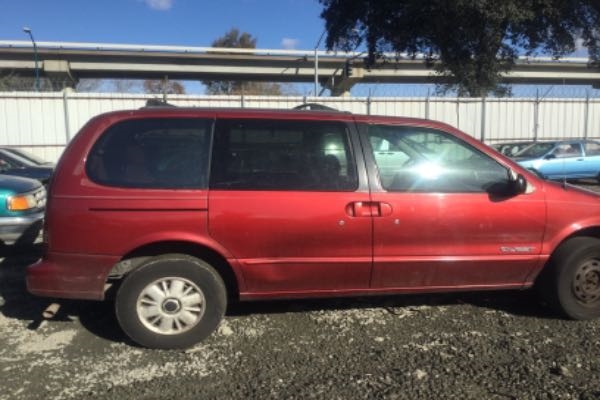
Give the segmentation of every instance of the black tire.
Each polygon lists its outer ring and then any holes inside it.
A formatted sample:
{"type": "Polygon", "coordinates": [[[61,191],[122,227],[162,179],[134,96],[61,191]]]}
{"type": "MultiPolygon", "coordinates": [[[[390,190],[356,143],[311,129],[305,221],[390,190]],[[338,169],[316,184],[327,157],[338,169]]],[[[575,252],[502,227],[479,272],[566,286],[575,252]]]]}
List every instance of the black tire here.
{"type": "Polygon", "coordinates": [[[226,288],[219,274],[207,263],[196,258],[180,254],[169,254],[152,258],[126,276],[117,293],[115,304],[117,318],[122,329],[133,341],[144,347],[166,349],[187,348],[205,339],[217,328],[225,312],[227,304],[226,288]]]}
{"type": "Polygon", "coordinates": [[[544,299],[557,311],[572,319],[581,320],[586,320],[600,317],[600,240],[592,237],[576,237],[567,240],[557,248],[551,259],[550,263],[542,273],[539,282],[539,288],[544,299]]]}

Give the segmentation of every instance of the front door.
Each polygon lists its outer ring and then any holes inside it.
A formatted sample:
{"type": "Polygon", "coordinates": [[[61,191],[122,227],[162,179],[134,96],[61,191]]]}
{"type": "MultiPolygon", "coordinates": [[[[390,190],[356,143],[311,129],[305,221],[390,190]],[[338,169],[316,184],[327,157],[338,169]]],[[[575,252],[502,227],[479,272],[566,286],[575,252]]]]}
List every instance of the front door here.
{"type": "Polygon", "coordinates": [[[385,211],[374,218],[374,259],[373,288],[385,288],[403,290],[438,290],[521,286],[529,273],[539,260],[545,217],[544,195],[541,190],[531,190],[526,194],[514,195],[507,192],[509,170],[487,155],[452,135],[434,129],[406,126],[391,126],[371,125],[365,131],[365,147],[370,148],[367,154],[378,167],[370,176],[376,176],[371,200],[385,211]]]}
{"type": "Polygon", "coordinates": [[[330,122],[262,119],[219,119],[216,126],[212,160],[209,199],[209,230],[212,237],[229,250],[242,270],[246,286],[245,296],[292,295],[368,288],[372,264],[372,221],[370,217],[357,217],[353,215],[360,205],[369,203],[369,196],[365,169],[356,162],[353,149],[359,148],[357,135],[345,122],[330,122]]]}

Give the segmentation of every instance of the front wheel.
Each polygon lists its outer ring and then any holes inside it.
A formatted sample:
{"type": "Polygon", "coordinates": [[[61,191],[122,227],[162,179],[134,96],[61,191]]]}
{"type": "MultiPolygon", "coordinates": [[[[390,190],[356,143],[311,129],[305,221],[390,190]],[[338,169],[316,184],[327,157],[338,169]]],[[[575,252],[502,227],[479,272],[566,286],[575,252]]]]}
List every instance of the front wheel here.
{"type": "Polygon", "coordinates": [[[552,258],[548,269],[541,278],[544,282],[542,294],[558,311],[573,319],[584,320],[600,317],[600,240],[592,237],[576,237],[569,240],[559,246],[552,258]]]}
{"type": "Polygon", "coordinates": [[[217,272],[208,264],[196,258],[185,255],[173,254],[154,257],[127,276],[117,292],[115,307],[118,321],[125,333],[135,342],[145,347],[167,349],[184,348],[192,346],[209,336],[218,326],[225,312],[227,301],[225,285],[217,272]]]}

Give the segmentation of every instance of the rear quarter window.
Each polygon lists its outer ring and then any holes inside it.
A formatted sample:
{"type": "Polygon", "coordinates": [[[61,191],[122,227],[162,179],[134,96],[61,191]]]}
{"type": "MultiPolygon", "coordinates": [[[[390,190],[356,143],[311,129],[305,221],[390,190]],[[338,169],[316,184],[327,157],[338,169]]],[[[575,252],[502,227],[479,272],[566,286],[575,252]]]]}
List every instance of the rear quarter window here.
{"type": "Polygon", "coordinates": [[[585,142],[585,147],[586,155],[589,156],[596,156],[600,155],[600,143],[592,142],[587,142],[586,144],[585,142]]]}
{"type": "Polygon", "coordinates": [[[102,185],[131,188],[183,189],[202,189],[207,187],[210,138],[212,120],[185,118],[150,118],[144,119],[121,121],[110,127],[102,135],[93,147],[86,162],[86,171],[89,178],[94,182],[102,185]]]}

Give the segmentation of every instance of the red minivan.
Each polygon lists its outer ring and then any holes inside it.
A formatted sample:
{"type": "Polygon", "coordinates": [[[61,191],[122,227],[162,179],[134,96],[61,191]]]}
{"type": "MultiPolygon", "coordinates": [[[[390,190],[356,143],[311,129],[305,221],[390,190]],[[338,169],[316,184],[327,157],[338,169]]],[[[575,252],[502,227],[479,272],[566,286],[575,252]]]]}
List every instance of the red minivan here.
{"type": "Polygon", "coordinates": [[[45,221],[46,254],[27,270],[28,291],[41,296],[101,300],[114,291],[116,315],[125,333],[135,342],[152,348],[178,348],[191,346],[214,331],[223,317],[228,300],[245,300],[501,289],[523,289],[539,284],[547,302],[569,318],[586,319],[600,316],[600,196],[569,185],[544,181],[478,141],[445,124],[419,119],[356,115],[341,112],[228,109],[186,109],[160,107],[103,114],[89,121],[69,144],[57,166],[50,188],[45,221]]]}

